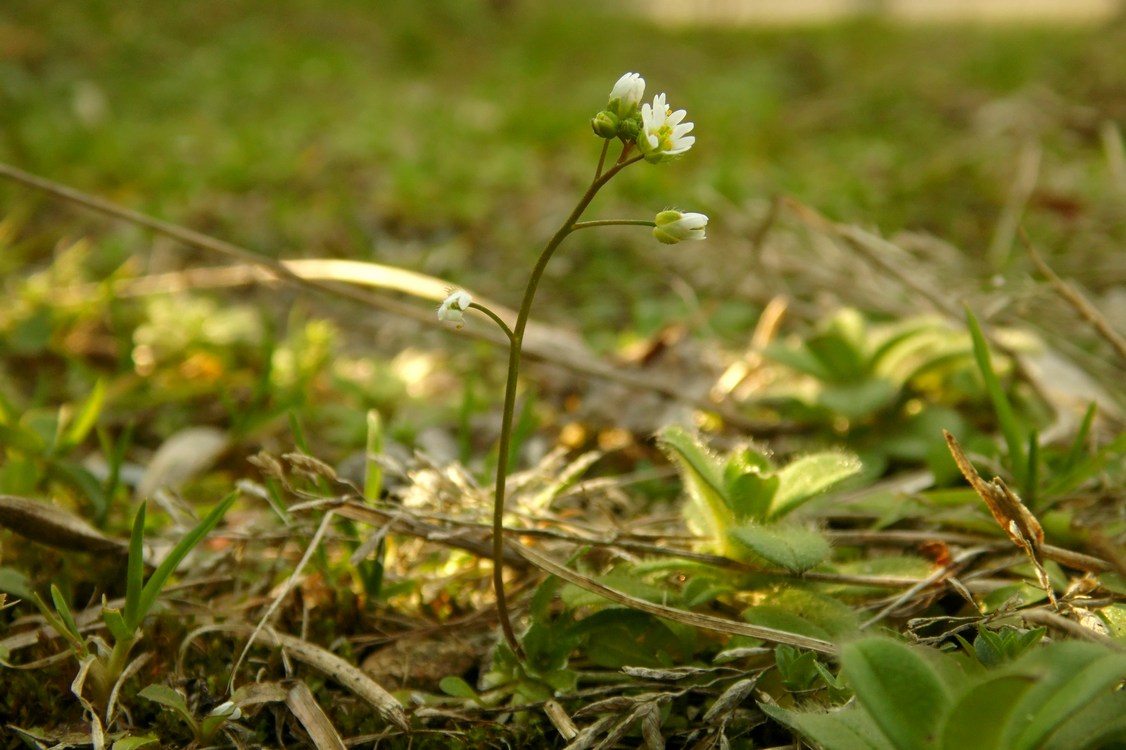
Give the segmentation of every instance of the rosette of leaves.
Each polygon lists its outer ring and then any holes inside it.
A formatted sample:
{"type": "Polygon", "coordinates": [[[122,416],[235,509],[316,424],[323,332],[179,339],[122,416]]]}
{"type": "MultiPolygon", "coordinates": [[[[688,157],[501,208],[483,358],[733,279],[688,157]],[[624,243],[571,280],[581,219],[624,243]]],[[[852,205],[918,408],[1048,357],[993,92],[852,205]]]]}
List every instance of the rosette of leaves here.
{"type": "Polygon", "coordinates": [[[684,513],[691,529],[707,539],[706,546],[711,551],[733,559],[800,572],[816,566],[829,556],[830,547],[826,539],[815,530],[783,519],[807,501],[861,470],[861,462],[854,456],[842,451],[826,451],[799,457],[783,467],[776,467],[767,456],[748,446],[739,447],[724,455],[715,454],[698,439],[682,428],[673,426],[662,430],[658,437],[660,446],[678,468],[689,497],[684,513]]]}
{"type": "Polygon", "coordinates": [[[889,323],[872,323],[855,309],[843,309],[821,324],[811,335],[801,340],[769,345],[764,352],[767,358],[797,373],[763,399],[793,420],[841,429],[842,424],[848,427],[851,444],[863,453],[867,469],[879,471],[887,460],[938,463],[950,469],[938,428],[965,430],[964,421],[955,408],[968,401],[981,402],[985,396],[974,368],[972,345],[966,331],[953,328],[939,318],[922,316],[889,323]]]}

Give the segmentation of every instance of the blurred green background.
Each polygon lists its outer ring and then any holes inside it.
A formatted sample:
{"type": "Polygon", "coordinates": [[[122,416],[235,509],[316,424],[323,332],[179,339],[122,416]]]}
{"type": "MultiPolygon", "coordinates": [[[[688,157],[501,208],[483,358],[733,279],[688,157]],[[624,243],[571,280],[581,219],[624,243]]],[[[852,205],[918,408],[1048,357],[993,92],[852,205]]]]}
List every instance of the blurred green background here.
{"type": "MultiPolygon", "coordinates": [[[[692,276],[699,266],[722,260],[728,272],[755,273],[746,250],[746,223],[774,193],[789,193],[835,218],[895,231],[929,231],[974,254],[987,245],[1014,175],[1021,142],[1033,138],[1044,147],[1041,190],[1027,218],[1046,246],[1065,250],[1109,190],[1099,124],[1126,119],[1125,26],[1120,20],[1091,27],[900,27],[875,17],[805,28],[661,28],[619,3],[467,2],[463,0],[355,2],[212,0],[189,3],[90,2],[60,3],[8,0],[0,12],[0,158],[25,169],[278,257],[325,256],[378,260],[450,278],[501,300],[514,300],[536,248],[590,177],[599,145],[586,124],[622,71],[638,71],[696,123],[697,145],[679,164],[632,169],[599,199],[590,216],[646,217],[668,205],[710,213],[712,243],[689,248],[659,249],[637,230],[588,233],[562,254],[544,296],[567,304],[542,306],[547,318],[588,310],[588,323],[644,324],[645,301],[667,293],[668,273],[692,276]]],[[[123,236],[97,263],[107,274],[136,248],[123,236]]],[[[34,199],[20,188],[2,186],[0,206],[9,214],[34,199]]],[[[1121,241],[1121,224],[1091,228],[1121,241]]]]}
{"type": "MultiPolygon", "coordinates": [[[[6,1],[0,9],[0,160],[97,195],[278,258],[323,257],[371,260],[431,274],[515,306],[535,255],[591,179],[600,145],[587,124],[621,73],[636,71],[695,123],[696,146],[679,162],[631,167],[603,191],[585,218],[648,218],[668,206],[709,214],[709,241],[666,248],[633,226],[586,232],[571,238],[552,262],[534,316],[576,330],[599,351],[610,352],[677,321],[711,346],[742,347],[768,298],[777,290],[815,305],[795,306],[794,316],[826,314],[837,304],[858,304],[855,278],[809,281],[808,230],[784,215],[785,237],[765,239],[784,290],[756,281],[764,271],[755,238],[776,196],[790,195],[833,219],[893,235],[934,236],[948,252],[932,260],[956,287],[974,287],[1027,278],[1029,264],[1017,247],[999,259],[988,254],[1024,158],[1039,154],[1037,182],[1022,205],[1024,224],[1059,271],[1109,299],[1126,281],[1126,189],[1119,128],[1126,118],[1126,22],[1120,17],[1085,25],[909,25],[873,13],[834,23],[765,28],[734,24],[662,25],[625,3],[568,2],[210,0],[188,3],[6,1]]],[[[204,411],[153,414],[149,427],[215,415],[205,403],[215,385],[276,400],[279,377],[298,399],[311,398],[313,374],[329,360],[361,386],[347,441],[362,442],[362,409],[396,403],[412,370],[401,361],[394,378],[361,358],[394,359],[405,346],[446,349],[480,363],[488,394],[503,377],[499,354],[442,332],[347,307],[336,319],[358,360],[343,360],[336,330],[310,321],[326,308],[291,290],[277,296],[154,301],[142,312],[117,306],[96,313],[121,344],[104,370],[135,369],[136,347],[201,339],[210,358],[197,363],[185,348],[179,372],[204,411]],[[239,302],[283,301],[264,330],[239,302]],[[268,375],[255,375],[276,345],[289,352],[268,375]]],[[[222,262],[9,184],[0,184],[0,215],[13,235],[0,255],[8,296],[26,298],[33,274],[52,269],[31,307],[7,314],[5,354],[23,353],[9,371],[54,372],[75,400],[87,391],[99,365],[83,359],[81,376],[34,358],[45,340],[64,360],[87,357],[73,341],[89,324],[49,308],[52,285],[208,265],[222,262]],[[83,237],[91,240],[79,254],[64,253],[83,237]]],[[[34,404],[63,398],[29,382],[34,404]]],[[[225,409],[233,418],[249,413],[243,393],[225,409]]],[[[154,405],[170,392],[148,377],[154,405]]]]}

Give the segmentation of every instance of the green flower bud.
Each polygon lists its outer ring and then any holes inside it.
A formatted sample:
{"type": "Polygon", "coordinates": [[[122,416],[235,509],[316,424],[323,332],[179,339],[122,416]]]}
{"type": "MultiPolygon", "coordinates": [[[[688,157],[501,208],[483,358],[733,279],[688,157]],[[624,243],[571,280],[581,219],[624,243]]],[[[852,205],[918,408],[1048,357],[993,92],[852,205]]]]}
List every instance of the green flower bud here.
{"type": "Polygon", "coordinates": [[[592,128],[597,136],[602,138],[609,139],[616,137],[619,131],[619,118],[607,109],[598,113],[591,121],[592,128]]]}
{"type": "Polygon", "coordinates": [[[685,240],[702,240],[706,238],[706,226],[709,218],[705,215],[698,213],[685,213],[675,210],[666,210],[657,214],[655,218],[656,226],[653,231],[655,238],[665,244],[676,244],[685,240]]]}

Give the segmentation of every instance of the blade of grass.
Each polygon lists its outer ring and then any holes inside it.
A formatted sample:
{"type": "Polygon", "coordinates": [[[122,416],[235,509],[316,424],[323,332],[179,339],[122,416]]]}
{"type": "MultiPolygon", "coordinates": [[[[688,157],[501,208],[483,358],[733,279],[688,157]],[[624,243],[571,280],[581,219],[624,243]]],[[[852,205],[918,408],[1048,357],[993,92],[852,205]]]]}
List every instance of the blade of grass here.
{"type": "Polygon", "coordinates": [[[131,627],[139,627],[141,621],[152,607],[168,579],[189,552],[216,526],[238,497],[238,493],[234,492],[225,497],[206,518],[202,521],[177,544],[148,580],[140,595],[134,622],[126,622],[131,627]]]}
{"type": "Polygon", "coordinates": [[[1022,485],[1028,480],[1028,462],[1024,447],[1025,441],[1011,404],[1003,387],[993,368],[987,342],[977,319],[970,308],[966,305],[965,312],[972,339],[975,360],[982,375],[1002,433],[1009,451],[1010,469],[1015,479],[1021,483],[1021,492],[1027,492],[1029,488],[1022,485]]]}
{"type": "Polygon", "coordinates": [[[65,599],[57,585],[52,584],[50,588],[51,595],[54,606],[59,618],[67,630],[76,641],[81,642],[82,638],[76,622],[65,599]]]}
{"type": "Polygon", "coordinates": [[[66,430],[61,441],[60,450],[68,451],[81,443],[93,428],[101,412],[105,401],[106,391],[105,380],[99,379],[87,399],[82,405],[76,418],[66,430]]]}
{"type": "Polygon", "coordinates": [[[142,617],[138,616],[143,585],[144,564],[143,559],[143,542],[147,503],[142,502],[135,516],[130,540],[127,563],[126,596],[123,616],[127,627],[133,633],[139,625],[142,617]]]}

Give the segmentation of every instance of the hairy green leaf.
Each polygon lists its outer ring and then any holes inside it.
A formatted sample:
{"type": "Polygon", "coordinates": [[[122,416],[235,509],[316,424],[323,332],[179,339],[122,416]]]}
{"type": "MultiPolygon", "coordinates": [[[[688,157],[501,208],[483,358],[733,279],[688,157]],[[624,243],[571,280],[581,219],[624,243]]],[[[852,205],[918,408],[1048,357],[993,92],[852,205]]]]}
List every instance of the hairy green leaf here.
{"type": "MultiPolygon", "coordinates": [[[[741,547],[770,564],[794,572],[803,572],[819,564],[830,555],[831,549],[827,540],[818,532],[798,526],[774,524],[770,525],[746,525],[733,528],[728,531],[729,538],[736,543],[734,547],[741,547]]],[[[748,559],[745,554],[740,556],[744,560],[748,559]]]]}
{"type": "Polygon", "coordinates": [[[789,513],[815,496],[843,480],[860,472],[862,465],[856,456],[841,451],[829,451],[809,455],[796,459],[778,471],[781,484],[772,501],[769,518],[778,518],[789,513]]]}
{"type": "Polygon", "coordinates": [[[720,460],[684,429],[677,426],[671,426],[662,430],[658,437],[660,447],[679,468],[691,501],[690,507],[686,509],[689,522],[718,544],[721,552],[726,543],[726,532],[734,523],[734,516],[724,495],[723,473],[720,460]]]}

